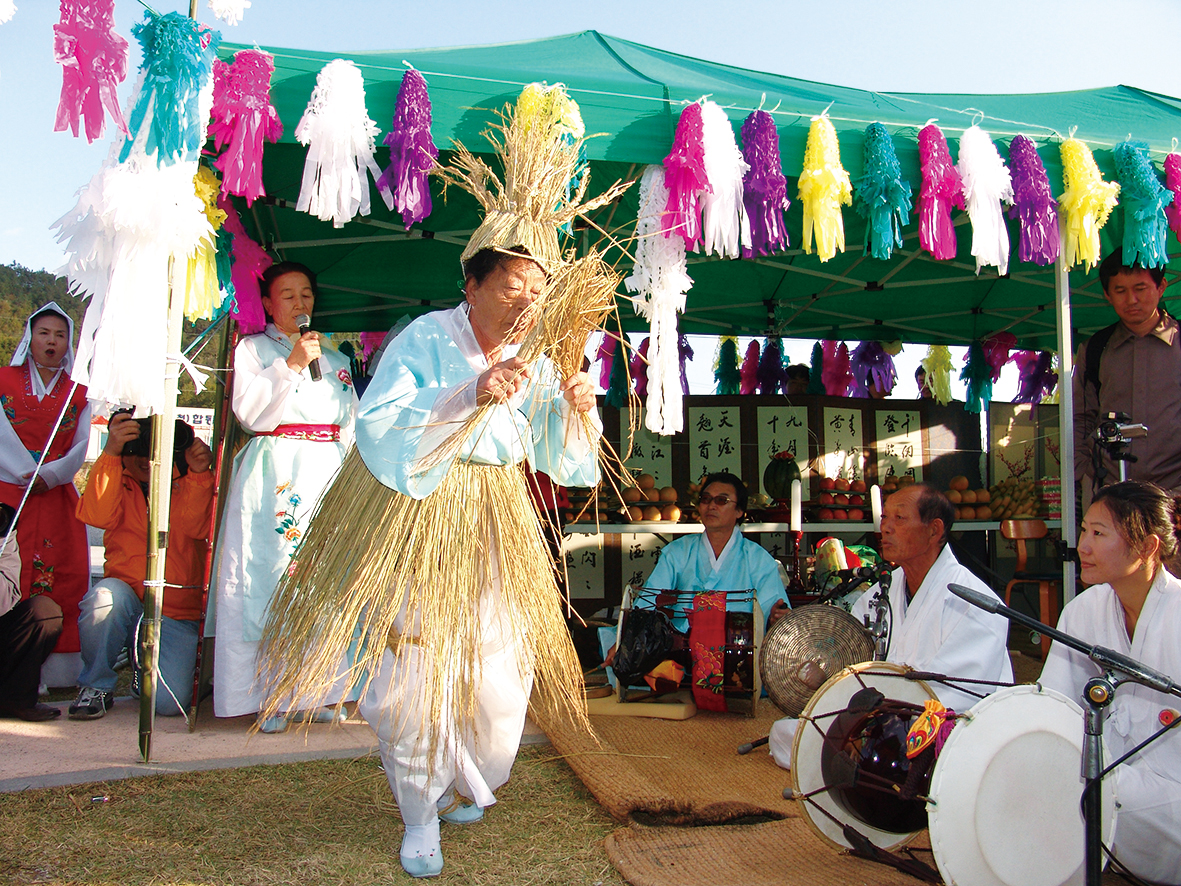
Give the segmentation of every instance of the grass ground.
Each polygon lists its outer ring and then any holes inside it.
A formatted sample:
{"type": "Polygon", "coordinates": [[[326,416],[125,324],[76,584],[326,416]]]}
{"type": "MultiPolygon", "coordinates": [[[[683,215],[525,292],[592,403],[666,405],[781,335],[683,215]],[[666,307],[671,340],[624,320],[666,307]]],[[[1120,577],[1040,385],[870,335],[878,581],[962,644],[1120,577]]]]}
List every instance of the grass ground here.
{"type": "MultiPolygon", "coordinates": [[[[402,827],[378,759],[364,758],[143,778],[0,795],[0,882],[21,886],[40,884],[91,886],[186,886],[190,884],[238,886],[411,883],[397,861],[402,827]]],[[[546,746],[522,748],[512,777],[482,823],[465,827],[442,825],[445,868],[439,883],[528,886],[573,885],[620,886],[624,883],[608,861],[601,841],[618,825],[605,814],[567,765],[546,746]]]]}

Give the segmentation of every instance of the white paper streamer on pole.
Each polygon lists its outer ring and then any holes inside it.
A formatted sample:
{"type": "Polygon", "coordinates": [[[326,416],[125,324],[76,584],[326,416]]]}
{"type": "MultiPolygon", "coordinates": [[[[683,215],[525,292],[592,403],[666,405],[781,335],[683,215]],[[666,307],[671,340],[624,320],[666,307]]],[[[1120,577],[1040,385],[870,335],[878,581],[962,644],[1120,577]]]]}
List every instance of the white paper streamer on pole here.
{"type": "MultiPolygon", "coordinates": [[[[339,228],[359,214],[368,215],[370,211],[370,195],[366,168],[376,181],[382,175],[374,157],[376,138],[380,131],[366,111],[363,75],[355,64],[349,60],[337,59],[326,64],[317,76],[317,83],[305,112],[295,131],[296,140],[309,146],[296,210],[307,212],[339,228]]],[[[379,191],[388,208],[394,210],[394,198],[388,187],[379,187],[379,191]]]]}
{"type": "Polygon", "coordinates": [[[976,260],[976,274],[985,265],[996,266],[1001,277],[1007,273],[1009,257],[1010,243],[1001,203],[1012,206],[1014,197],[1010,173],[987,132],[974,125],[964,131],[959,141],[958,162],[956,168],[963,182],[966,208],[972,225],[972,253],[976,260]]]}
{"type": "Polygon", "coordinates": [[[702,106],[702,123],[703,161],[711,190],[702,193],[704,255],[715,254],[725,258],[741,258],[741,248],[751,249],[750,227],[743,200],[743,177],[750,168],[737,146],[732,127],[724,110],[714,101],[705,101],[702,106]]]}
{"type": "Polygon", "coordinates": [[[677,314],[685,308],[686,293],[694,284],[687,272],[683,237],[663,237],[661,222],[668,199],[663,167],[651,164],[644,172],[640,185],[637,227],[636,261],[632,274],[623,281],[628,290],[639,294],[633,302],[637,314],[646,317],[650,321],[651,336],[648,354],[648,398],[646,406],[645,424],[652,432],[663,435],[675,434],[683,430],[683,395],[680,378],[677,324],[677,314]]]}
{"type": "Polygon", "coordinates": [[[14,0],[0,0],[0,24],[5,24],[15,15],[16,9],[14,0]]]}
{"type": "Polygon", "coordinates": [[[229,25],[236,25],[240,23],[243,17],[244,9],[251,6],[250,0],[208,0],[209,9],[215,17],[229,25]]]}

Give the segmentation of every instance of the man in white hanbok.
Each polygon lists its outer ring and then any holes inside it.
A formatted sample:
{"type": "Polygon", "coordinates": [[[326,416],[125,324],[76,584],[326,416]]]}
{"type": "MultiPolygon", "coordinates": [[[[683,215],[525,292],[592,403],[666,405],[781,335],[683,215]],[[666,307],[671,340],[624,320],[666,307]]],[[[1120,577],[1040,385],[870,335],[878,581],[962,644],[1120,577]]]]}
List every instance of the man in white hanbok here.
{"type": "MultiPolygon", "coordinates": [[[[1007,649],[1008,621],[999,615],[989,614],[952,594],[947,586],[953,582],[990,595],[995,592],[957,561],[947,542],[955,511],[941,491],[925,484],[914,484],[891,494],[884,502],[881,529],[883,558],[896,565],[888,592],[889,610],[888,661],[954,678],[1011,684],[1013,676],[1007,649]]],[[[933,681],[929,684],[944,706],[962,713],[998,687],[986,684],[952,684],[933,681]]],[[[797,720],[787,719],[776,722],[770,737],[771,752],[780,766],[790,768],[791,747],[797,720]]],[[[856,601],[851,613],[860,622],[875,615],[869,591],[856,601]]]]}
{"type": "MultiPolygon", "coordinates": [[[[543,291],[545,276],[536,262],[489,248],[466,263],[465,302],[454,309],[418,317],[390,344],[363,398],[357,422],[357,446],[368,470],[383,484],[417,500],[432,495],[454,462],[515,467],[525,460],[561,485],[592,486],[598,482],[597,456],[601,424],[594,410],[595,394],[584,373],[560,380],[545,357],[530,365],[516,357],[520,316],[543,291]],[[499,403],[450,457],[424,472],[421,464],[483,404],[499,403]],[[579,414],[591,415],[594,434],[587,433],[579,414]]],[[[360,703],[360,710],[378,735],[383,764],[407,831],[399,854],[404,868],[414,876],[435,876],[442,867],[438,820],[464,824],[481,819],[485,807],[495,802],[494,791],[507,781],[520,742],[533,676],[522,669],[518,634],[509,623],[512,613],[501,598],[500,555],[494,527],[484,527],[491,535],[491,581],[479,599],[477,619],[480,626],[479,675],[474,729],[463,734],[454,722],[431,724],[440,737],[432,760],[422,718],[422,648],[409,642],[397,658],[388,648],[360,703]]],[[[418,636],[417,613],[402,613],[394,627],[402,635],[418,636]]]]}
{"type": "MultiPolygon", "coordinates": [[[[1160,565],[1178,549],[1171,527],[1172,502],[1159,488],[1132,480],[1104,488],[1086,513],[1078,546],[1082,579],[1092,586],[1064,607],[1057,628],[1087,643],[1105,646],[1177,679],[1181,679],[1181,583],[1160,565]],[[1129,532],[1142,536],[1130,545],[1129,532]]],[[[1174,729],[1116,768],[1104,783],[1104,791],[1113,788],[1117,803],[1114,855],[1138,876],[1158,883],[1181,884],[1181,731],[1174,729]]],[[[1104,732],[1105,748],[1112,762],[1178,717],[1181,699],[1130,682],[1119,687],[1107,715],[1104,732]]],[[[1042,685],[1059,691],[1081,703],[1085,683],[1101,671],[1087,656],[1054,642],[1039,679],[1042,685]]]]}

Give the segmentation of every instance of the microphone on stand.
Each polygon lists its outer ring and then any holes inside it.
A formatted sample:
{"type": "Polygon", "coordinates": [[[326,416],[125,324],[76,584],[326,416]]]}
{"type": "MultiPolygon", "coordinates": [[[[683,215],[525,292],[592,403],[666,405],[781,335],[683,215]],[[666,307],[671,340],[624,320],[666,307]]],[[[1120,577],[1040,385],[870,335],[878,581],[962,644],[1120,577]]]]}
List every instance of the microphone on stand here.
{"type": "MultiPolygon", "coordinates": [[[[294,318],[301,336],[310,331],[310,316],[306,314],[301,314],[294,318]]],[[[308,365],[309,371],[312,381],[319,381],[322,377],[318,358],[311,361],[308,365]]]]}

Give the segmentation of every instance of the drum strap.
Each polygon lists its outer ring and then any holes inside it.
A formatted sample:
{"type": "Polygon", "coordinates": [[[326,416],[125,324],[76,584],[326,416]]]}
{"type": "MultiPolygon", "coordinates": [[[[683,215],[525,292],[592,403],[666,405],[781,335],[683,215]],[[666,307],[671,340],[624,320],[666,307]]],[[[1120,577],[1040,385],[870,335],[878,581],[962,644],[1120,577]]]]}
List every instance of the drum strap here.
{"type": "Polygon", "coordinates": [[[933,883],[942,883],[943,881],[937,870],[913,857],[906,857],[892,853],[875,845],[851,826],[842,825],[843,833],[850,846],[853,855],[890,866],[911,875],[924,882],[933,883]]]}

